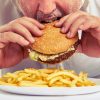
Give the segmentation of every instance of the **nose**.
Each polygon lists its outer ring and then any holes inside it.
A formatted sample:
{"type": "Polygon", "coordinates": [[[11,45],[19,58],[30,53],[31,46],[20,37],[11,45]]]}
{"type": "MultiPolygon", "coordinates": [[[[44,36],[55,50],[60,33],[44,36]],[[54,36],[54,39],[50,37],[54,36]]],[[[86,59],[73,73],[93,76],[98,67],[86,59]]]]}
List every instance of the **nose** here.
{"type": "Polygon", "coordinates": [[[56,4],[51,0],[40,0],[42,1],[39,5],[39,9],[37,10],[41,11],[44,15],[47,15],[53,12],[56,8],[56,4]]]}

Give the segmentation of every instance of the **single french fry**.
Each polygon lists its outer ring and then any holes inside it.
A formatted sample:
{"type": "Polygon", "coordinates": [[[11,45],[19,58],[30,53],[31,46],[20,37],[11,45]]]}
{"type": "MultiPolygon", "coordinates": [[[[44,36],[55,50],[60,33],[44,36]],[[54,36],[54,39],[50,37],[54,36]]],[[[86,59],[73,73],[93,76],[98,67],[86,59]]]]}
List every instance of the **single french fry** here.
{"type": "Polygon", "coordinates": [[[50,75],[49,75],[47,79],[49,80],[53,78],[54,77],[62,75],[65,75],[75,79],[79,77],[77,76],[76,76],[69,72],[61,71],[60,72],[54,73],[50,75]]]}
{"type": "Polygon", "coordinates": [[[51,85],[62,78],[63,77],[59,76],[54,78],[53,78],[49,81],[49,85],[51,85]]]}
{"type": "Polygon", "coordinates": [[[25,81],[21,81],[19,84],[19,86],[47,86],[45,82],[43,84],[42,80],[41,82],[39,81],[35,82],[25,81]]]}

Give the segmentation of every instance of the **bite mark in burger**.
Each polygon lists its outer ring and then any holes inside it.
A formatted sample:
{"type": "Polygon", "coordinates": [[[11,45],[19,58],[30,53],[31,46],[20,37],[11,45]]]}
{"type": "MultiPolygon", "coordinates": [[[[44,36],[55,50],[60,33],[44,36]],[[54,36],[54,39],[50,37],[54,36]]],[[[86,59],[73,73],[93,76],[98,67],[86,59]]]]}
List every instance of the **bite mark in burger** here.
{"type": "Polygon", "coordinates": [[[66,34],[62,34],[60,30],[60,28],[56,28],[54,25],[54,22],[50,23],[45,24],[45,29],[41,31],[43,31],[43,35],[41,37],[37,37],[36,36],[35,41],[32,45],[31,43],[31,49],[29,51],[29,57],[33,60],[42,62],[52,64],[58,63],[69,58],[75,51],[77,47],[78,43],[78,36],[73,37],[75,38],[68,39],[66,36],[66,34]]]}

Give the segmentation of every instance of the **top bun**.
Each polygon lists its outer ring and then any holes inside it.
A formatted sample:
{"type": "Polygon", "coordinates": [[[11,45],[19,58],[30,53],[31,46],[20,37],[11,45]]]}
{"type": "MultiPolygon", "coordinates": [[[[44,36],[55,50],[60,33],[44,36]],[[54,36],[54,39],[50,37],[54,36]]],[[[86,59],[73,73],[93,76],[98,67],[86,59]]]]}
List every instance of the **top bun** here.
{"type": "Polygon", "coordinates": [[[78,36],[74,36],[76,37],[70,39],[68,38],[67,38],[66,34],[61,33],[60,28],[56,28],[54,25],[54,22],[50,23],[45,24],[45,26],[44,30],[41,31],[43,31],[43,35],[41,37],[37,37],[35,38],[35,42],[31,45],[32,49],[40,53],[45,54],[56,54],[61,53],[66,51],[73,45],[78,41],[78,36]]]}

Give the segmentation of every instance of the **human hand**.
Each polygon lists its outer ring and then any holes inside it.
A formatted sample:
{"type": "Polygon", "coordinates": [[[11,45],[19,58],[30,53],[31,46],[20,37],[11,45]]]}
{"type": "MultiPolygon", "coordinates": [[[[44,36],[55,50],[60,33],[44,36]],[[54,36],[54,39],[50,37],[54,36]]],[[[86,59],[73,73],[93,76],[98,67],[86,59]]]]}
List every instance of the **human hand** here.
{"type": "Polygon", "coordinates": [[[72,13],[66,16],[65,16],[61,19],[54,25],[57,27],[61,27],[61,32],[63,33],[67,33],[67,37],[70,38],[74,37],[77,34],[78,30],[82,30],[83,32],[81,42],[81,44],[78,49],[79,51],[86,54],[87,55],[94,57],[100,57],[100,52],[99,54],[100,48],[100,18],[95,16],[93,16],[85,12],[81,11],[77,11],[77,12],[72,13]],[[80,51],[79,49],[80,47],[80,51]]]}
{"type": "MultiPolygon", "coordinates": [[[[70,15],[65,16],[58,21],[55,25],[55,26],[60,27],[61,27],[61,32],[63,33],[67,33],[67,36],[70,38],[74,37],[77,33],[79,29],[84,31],[88,31],[89,32],[94,33],[95,30],[97,34],[98,31],[100,34],[100,18],[99,18],[95,16],[93,16],[85,12],[81,11],[77,11],[77,12],[69,14],[70,15]]],[[[96,36],[94,34],[91,35],[96,36]]]]}
{"type": "Polygon", "coordinates": [[[26,51],[25,47],[29,45],[29,44],[34,42],[35,41],[34,36],[41,36],[42,34],[41,29],[45,28],[43,27],[45,26],[39,23],[39,22],[34,19],[26,17],[21,17],[23,18],[19,18],[11,22],[0,27],[0,66],[3,67],[8,67],[16,64],[22,60],[22,58],[23,60],[26,54],[27,54],[26,51]]]}

